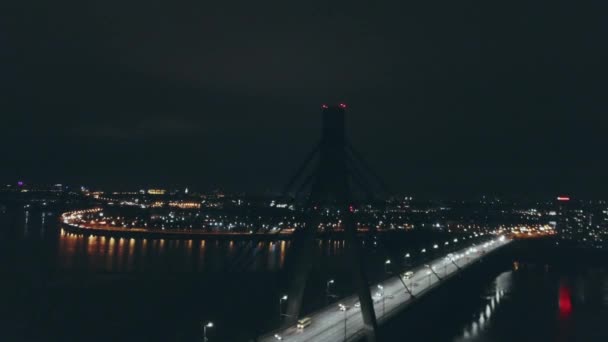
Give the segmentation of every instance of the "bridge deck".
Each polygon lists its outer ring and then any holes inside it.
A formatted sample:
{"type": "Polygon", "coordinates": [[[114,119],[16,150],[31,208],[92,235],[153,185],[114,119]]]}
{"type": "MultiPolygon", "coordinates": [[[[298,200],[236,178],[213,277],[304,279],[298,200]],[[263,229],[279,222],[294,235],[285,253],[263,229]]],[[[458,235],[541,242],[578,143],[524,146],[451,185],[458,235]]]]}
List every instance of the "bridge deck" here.
{"type": "MultiPolygon", "coordinates": [[[[317,341],[350,341],[363,337],[363,323],[360,308],[354,307],[359,299],[354,295],[341,300],[340,303],[348,307],[347,311],[340,311],[337,302],[307,316],[312,318],[312,324],[300,331],[294,326],[271,332],[260,337],[257,341],[268,342],[282,340],[292,342],[317,341]]],[[[389,318],[402,310],[410,304],[413,299],[407,292],[399,277],[395,276],[371,287],[372,294],[379,292],[378,284],[383,287],[384,295],[374,297],[374,308],[380,325],[389,318]]],[[[453,253],[464,255],[457,260],[451,261],[444,256],[436,259],[429,263],[434,269],[437,275],[443,279],[451,277],[481,258],[486,254],[492,252],[509,243],[509,239],[495,239],[494,242],[475,247],[477,251],[471,252],[472,245],[453,253]]],[[[411,270],[415,273],[411,278],[404,281],[415,297],[423,295],[443,282],[426,267],[422,266],[411,270]]]]}

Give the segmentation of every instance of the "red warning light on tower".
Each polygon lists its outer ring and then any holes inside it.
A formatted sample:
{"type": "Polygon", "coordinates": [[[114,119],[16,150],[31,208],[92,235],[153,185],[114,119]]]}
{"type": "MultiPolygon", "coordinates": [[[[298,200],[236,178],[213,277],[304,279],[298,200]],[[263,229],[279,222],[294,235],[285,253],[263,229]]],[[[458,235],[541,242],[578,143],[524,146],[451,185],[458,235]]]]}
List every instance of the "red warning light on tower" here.
{"type": "Polygon", "coordinates": [[[340,102],[339,107],[343,109],[347,108],[347,105],[343,103],[341,103],[340,102]]]}
{"type": "Polygon", "coordinates": [[[323,104],[321,105],[322,109],[327,109],[328,107],[328,105],[327,104],[323,104]]]}
{"type": "Polygon", "coordinates": [[[569,201],[570,199],[570,197],[566,196],[558,196],[557,199],[559,201],[569,201]]]}

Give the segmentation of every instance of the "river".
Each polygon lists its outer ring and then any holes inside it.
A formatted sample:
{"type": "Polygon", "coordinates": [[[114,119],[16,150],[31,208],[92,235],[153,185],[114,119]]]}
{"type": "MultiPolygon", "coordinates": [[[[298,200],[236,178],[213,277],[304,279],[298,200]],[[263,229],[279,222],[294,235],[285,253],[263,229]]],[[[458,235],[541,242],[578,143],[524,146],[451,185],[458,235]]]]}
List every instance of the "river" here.
{"type": "MultiPolygon", "coordinates": [[[[275,326],[279,318],[279,298],[285,291],[289,241],[262,242],[250,248],[247,241],[223,241],[113,238],[72,234],[61,229],[57,222],[58,213],[38,210],[20,210],[0,214],[0,249],[2,264],[2,298],[0,339],[8,341],[134,341],[201,341],[201,322],[213,321],[215,325],[209,332],[210,341],[247,341],[252,337],[275,326]]],[[[608,341],[608,290],[608,280],[605,266],[576,267],[521,261],[504,269],[496,270],[491,277],[474,278],[460,297],[421,318],[430,325],[420,324],[407,335],[409,341],[441,341],[466,342],[501,341],[608,341]]],[[[320,241],[315,253],[315,266],[307,288],[305,311],[337,299],[324,297],[328,279],[335,279],[329,290],[338,297],[352,292],[343,241],[320,241]]],[[[392,242],[398,247],[389,252],[376,248],[367,248],[366,264],[372,278],[382,277],[385,258],[412,250],[437,239],[436,235],[408,235],[406,241],[392,242]]]]}

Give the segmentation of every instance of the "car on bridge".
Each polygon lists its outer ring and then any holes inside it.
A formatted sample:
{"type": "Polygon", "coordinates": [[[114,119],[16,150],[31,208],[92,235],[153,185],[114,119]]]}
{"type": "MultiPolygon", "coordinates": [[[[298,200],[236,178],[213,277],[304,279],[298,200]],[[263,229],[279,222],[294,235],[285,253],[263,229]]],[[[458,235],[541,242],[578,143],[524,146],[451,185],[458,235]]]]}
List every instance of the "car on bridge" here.
{"type": "Polygon", "coordinates": [[[308,326],[312,323],[312,319],[310,317],[306,317],[299,320],[298,320],[297,324],[297,328],[298,330],[302,330],[308,326]]]}

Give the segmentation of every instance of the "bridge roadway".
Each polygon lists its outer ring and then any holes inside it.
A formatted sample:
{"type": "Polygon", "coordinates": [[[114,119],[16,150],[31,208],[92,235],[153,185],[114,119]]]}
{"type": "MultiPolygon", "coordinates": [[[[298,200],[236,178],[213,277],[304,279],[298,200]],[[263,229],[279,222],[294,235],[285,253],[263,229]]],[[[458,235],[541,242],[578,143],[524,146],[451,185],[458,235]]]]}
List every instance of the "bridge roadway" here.
{"type": "MultiPolygon", "coordinates": [[[[260,342],[282,341],[295,342],[314,341],[318,342],[331,341],[351,341],[363,337],[363,323],[360,308],[356,306],[359,297],[352,295],[307,316],[311,318],[312,323],[303,330],[298,330],[295,325],[287,328],[283,328],[269,333],[258,338],[260,342]],[[340,311],[339,304],[347,306],[347,311],[340,311]]],[[[449,278],[487,254],[511,242],[511,240],[501,237],[479,245],[466,247],[452,254],[452,260],[445,255],[427,264],[433,267],[433,273],[429,267],[423,266],[412,269],[413,275],[408,279],[402,278],[407,286],[415,297],[421,296],[443,282],[439,278],[449,278]]],[[[379,325],[395,314],[411,304],[413,298],[408,294],[404,285],[396,275],[382,282],[371,287],[374,303],[374,307],[379,325]],[[379,286],[383,286],[383,291],[379,286]]]]}

